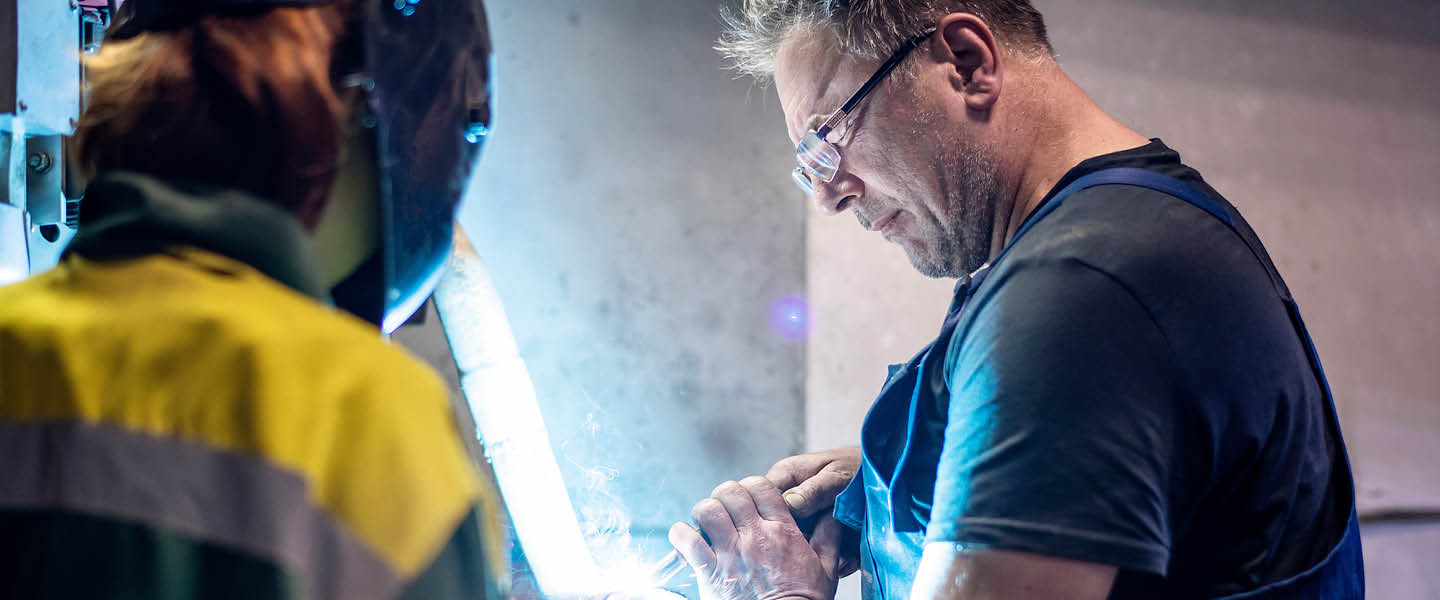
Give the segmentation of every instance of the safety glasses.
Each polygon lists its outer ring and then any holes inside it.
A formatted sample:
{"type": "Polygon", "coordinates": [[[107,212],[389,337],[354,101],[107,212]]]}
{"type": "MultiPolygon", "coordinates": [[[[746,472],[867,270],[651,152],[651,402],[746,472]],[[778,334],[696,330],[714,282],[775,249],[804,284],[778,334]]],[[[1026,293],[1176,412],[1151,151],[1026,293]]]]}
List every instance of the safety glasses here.
{"type": "Polygon", "coordinates": [[[839,150],[826,138],[855,109],[862,100],[922,42],[935,32],[933,28],[904,42],[855,93],[818,128],[807,132],[795,149],[798,166],[792,172],[793,179],[807,195],[813,195],[816,180],[828,183],[834,180],[841,161],[839,150]]]}

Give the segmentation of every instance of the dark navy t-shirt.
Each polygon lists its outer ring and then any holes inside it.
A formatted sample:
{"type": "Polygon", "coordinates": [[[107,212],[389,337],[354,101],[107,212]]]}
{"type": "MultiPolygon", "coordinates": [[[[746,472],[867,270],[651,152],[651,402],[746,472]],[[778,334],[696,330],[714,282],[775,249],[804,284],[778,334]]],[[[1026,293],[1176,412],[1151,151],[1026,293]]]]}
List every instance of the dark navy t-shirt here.
{"type": "MultiPolygon", "coordinates": [[[[947,393],[919,408],[922,425],[912,430],[912,452],[933,457],[934,471],[911,477],[915,513],[929,513],[924,540],[1017,550],[1120,567],[1113,597],[1215,597],[1241,592],[1294,575],[1319,562],[1341,537],[1350,514],[1353,491],[1327,398],[1284,304],[1268,257],[1258,256],[1220,220],[1183,200],[1146,188],[1111,185],[1077,192],[1015,243],[975,290],[945,350],[944,370],[947,393]]],[[[1239,229],[1253,234],[1236,212],[1170,149],[1157,140],[1146,146],[1085,161],[1066,175],[1055,191],[1090,172],[1117,166],[1150,169],[1183,181],[1210,196],[1232,213],[1239,229]]]]}

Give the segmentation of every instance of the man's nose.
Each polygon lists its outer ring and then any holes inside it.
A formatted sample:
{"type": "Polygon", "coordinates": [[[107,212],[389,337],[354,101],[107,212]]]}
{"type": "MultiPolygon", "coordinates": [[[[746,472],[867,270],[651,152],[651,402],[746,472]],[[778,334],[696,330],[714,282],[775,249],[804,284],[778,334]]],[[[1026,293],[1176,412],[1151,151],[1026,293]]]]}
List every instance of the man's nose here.
{"type": "Polygon", "coordinates": [[[830,182],[817,181],[814,187],[813,197],[817,207],[820,211],[828,216],[836,215],[851,207],[854,201],[863,194],[863,183],[856,177],[846,172],[842,171],[830,182]]]}

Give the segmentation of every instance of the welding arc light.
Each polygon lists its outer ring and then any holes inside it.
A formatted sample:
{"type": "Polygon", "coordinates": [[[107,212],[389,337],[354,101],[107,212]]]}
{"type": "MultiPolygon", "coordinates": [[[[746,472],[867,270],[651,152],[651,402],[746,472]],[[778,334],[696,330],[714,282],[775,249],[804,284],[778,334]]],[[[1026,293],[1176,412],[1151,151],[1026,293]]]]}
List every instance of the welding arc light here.
{"type": "Polygon", "coordinates": [[[436,287],[434,301],[459,370],[461,387],[504,498],[519,540],[543,596],[550,598],[595,597],[609,590],[587,547],[553,453],[528,372],[520,356],[503,307],[480,258],[457,228],[457,248],[452,256],[449,270],[436,287]]]}

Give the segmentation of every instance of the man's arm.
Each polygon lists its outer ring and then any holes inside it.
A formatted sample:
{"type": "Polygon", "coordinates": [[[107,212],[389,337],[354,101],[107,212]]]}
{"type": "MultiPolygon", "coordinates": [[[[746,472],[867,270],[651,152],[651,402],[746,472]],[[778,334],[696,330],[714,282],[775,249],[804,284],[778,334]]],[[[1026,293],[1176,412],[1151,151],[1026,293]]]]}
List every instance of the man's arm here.
{"type": "MultiPolygon", "coordinates": [[[[730,482],[717,487],[712,497],[698,504],[691,515],[710,537],[710,543],[686,524],[675,524],[669,538],[695,570],[702,600],[829,600],[834,597],[840,525],[832,519],[822,521],[808,542],[798,529],[777,489],[766,478],[752,477],[738,483],[730,482]]],[[[912,591],[911,600],[1102,600],[1108,595],[1117,571],[1116,567],[1013,551],[967,548],[963,544],[929,543],[925,548],[912,591]]]]}
{"type": "Polygon", "coordinates": [[[1102,600],[1107,597],[1113,584],[1117,569],[1111,566],[1006,550],[966,548],[963,544],[947,543],[929,543],[925,547],[911,592],[911,600],[1102,600]]]}
{"type": "Polygon", "coordinates": [[[970,550],[999,549],[1114,566],[1129,571],[1164,576],[1170,557],[1170,490],[1185,486],[1178,442],[1196,416],[1183,408],[1185,390],[1177,374],[1177,360],[1149,310],[1115,277],[1080,260],[1033,260],[1007,274],[1006,284],[976,306],[976,318],[962,342],[951,340],[948,414],[925,542],[963,544],[970,550]]]}

